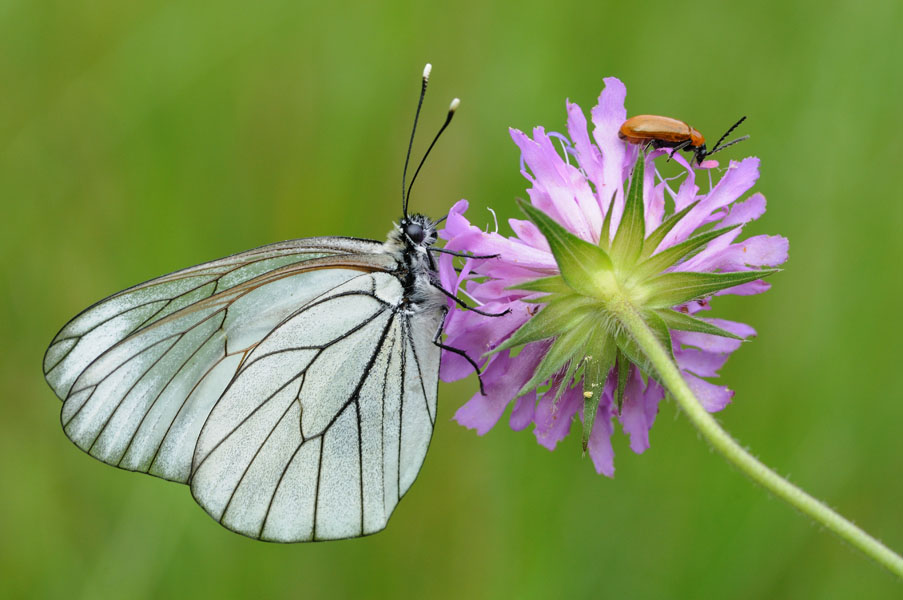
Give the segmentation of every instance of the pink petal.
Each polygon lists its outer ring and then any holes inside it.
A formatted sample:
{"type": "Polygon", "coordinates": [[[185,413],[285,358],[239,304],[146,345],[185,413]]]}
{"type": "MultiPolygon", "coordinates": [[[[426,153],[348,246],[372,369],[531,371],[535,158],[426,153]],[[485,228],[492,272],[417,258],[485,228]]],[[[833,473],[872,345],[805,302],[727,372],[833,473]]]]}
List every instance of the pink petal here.
{"type": "Polygon", "coordinates": [[[440,282],[444,289],[450,292],[455,293],[457,290],[458,278],[458,274],[454,268],[452,256],[448,255],[440,255],[438,261],[440,282]]]}
{"type": "Polygon", "coordinates": [[[678,213],[696,200],[697,194],[699,189],[695,182],[695,173],[692,169],[688,171],[687,176],[680,185],[675,201],[675,209],[678,213]]]}
{"type": "Polygon", "coordinates": [[[557,404],[554,403],[555,391],[553,390],[546,392],[539,401],[536,407],[534,418],[535,427],[533,432],[539,444],[550,450],[554,449],[558,442],[568,434],[575,414],[583,406],[583,393],[581,385],[577,385],[562,394],[557,404]]]}
{"type": "MultiPolygon", "coordinates": [[[[506,304],[531,296],[537,296],[537,294],[520,290],[507,289],[518,282],[510,280],[491,279],[483,282],[468,281],[467,290],[468,295],[484,304],[495,302],[506,304]]],[[[542,275],[532,272],[524,281],[531,281],[542,275]]]]}
{"type": "Polygon", "coordinates": [[[513,430],[518,431],[525,429],[533,421],[537,396],[536,391],[533,390],[516,400],[515,405],[512,411],[509,422],[510,426],[513,430]]]}
{"type": "Polygon", "coordinates": [[[538,208],[555,219],[570,231],[587,240],[592,240],[601,225],[601,212],[585,179],[576,168],[566,163],[558,153],[542,127],[536,127],[532,140],[517,129],[510,129],[512,137],[521,150],[523,158],[533,175],[533,186],[528,192],[533,204],[538,208]],[[583,213],[585,209],[596,213],[583,213]]]}
{"type": "Polygon", "coordinates": [[[508,351],[501,352],[493,362],[493,367],[486,370],[482,376],[486,392],[485,396],[479,393],[475,394],[469,401],[459,408],[454,417],[458,423],[468,428],[475,429],[479,435],[486,434],[498,421],[506,407],[523,384],[527,382],[547,350],[547,346],[535,343],[527,345],[517,356],[512,357],[508,351]]]}
{"type": "Polygon", "coordinates": [[[664,396],[664,390],[651,379],[648,386],[644,384],[639,371],[636,367],[632,367],[625,391],[624,401],[619,419],[625,432],[630,436],[630,446],[635,453],[639,454],[645,451],[649,446],[649,431],[654,423],[658,410],[658,404],[664,396]]]}
{"type": "Polygon", "coordinates": [[[704,318],[704,320],[741,338],[748,339],[756,336],[757,334],[754,328],[747,324],[718,318],[704,318]]]}
{"type": "Polygon", "coordinates": [[[664,196],[665,182],[661,182],[654,187],[651,193],[647,195],[648,199],[644,212],[645,218],[645,236],[647,237],[662,223],[665,207],[665,200],[664,196]]]}
{"type": "Polygon", "coordinates": [[[726,206],[737,199],[755,183],[759,175],[758,171],[759,159],[752,157],[745,159],[738,163],[732,161],[731,166],[715,187],[668,233],[660,248],[667,248],[686,239],[710,217],[712,213],[726,206]]]}
{"type": "Polygon", "coordinates": [[[510,400],[506,396],[498,394],[490,394],[486,396],[477,393],[467,402],[457,409],[453,419],[466,428],[475,430],[478,435],[483,435],[492,429],[502,415],[510,400]]]}
{"type": "MultiPolygon", "coordinates": [[[[567,102],[568,119],[567,124],[568,132],[576,150],[579,163],[597,191],[602,189],[605,180],[601,155],[597,147],[591,143],[588,132],[586,119],[580,107],[574,103],[567,102]]],[[[607,205],[608,199],[604,198],[597,198],[597,200],[604,200],[607,205]]],[[[602,210],[606,205],[599,202],[599,206],[602,210]]]]}
{"type": "Polygon", "coordinates": [[[689,172],[693,172],[693,169],[690,165],[686,158],[678,152],[670,155],[670,159],[680,165],[689,172]]]}
{"type": "Polygon", "coordinates": [[[614,477],[614,454],[611,442],[611,437],[613,433],[613,419],[614,413],[610,394],[603,394],[593,425],[588,442],[588,451],[597,473],[610,477],[614,477]]]}
{"type": "Polygon", "coordinates": [[[515,238],[506,238],[496,233],[486,233],[473,226],[468,231],[459,234],[448,242],[445,247],[451,250],[464,250],[480,255],[487,256],[500,255],[496,258],[486,259],[479,263],[479,267],[486,267],[512,261],[522,267],[556,268],[556,263],[552,254],[532,247],[515,238]]]}
{"type": "Polygon", "coordinates": [[[453,205],[449,212],[444,228],[439,230],[438,234],[441,239],[449,240],[460,234],[470,230],[471,226],[463,214],[467,210],[469,205],[468,201],[462,199],[453,205]]]}
{"type": "Polygon", "coordinates": [[[757,219],[766,211],[766,199],[762,194],[757,192],[752,195],[744,201],[735,203],[731,206],[728,216],[720,223],[719,227],[725,227],[747,223],[757,219]]]}
{"type": "Polygon", "coordinates": [[[763,280],[755,280],[755,281],[725,289],[715,293],[714,295],[737,295],[746,296],[759,294],[769,290],[771,288],[771,284],[763,280]]]}
{"type": "Polygon", "coordinates": [[[715,385],[688,373],[684,372],[683,375],[684,379],[704,409],[710,412],[716,412],[721,410],[728,405],[733,397],[734,392],[725,386],[719,386],[715,385]]]}
{"type": "Polygon", "coordinates": [[[704,249],[696,255],[677,265],[670,269],[670,271],[696,272],[711,271],[717,270],[716,264],[720,264],[725,252],[727,252],[732,242],[742,233],[742,229],[739,228],[726,232],[708,243],[704,249]]]}
{"type": "Polygon", "coordinates": [[[532,247],[551,255],[551,250],[547,240],[541,233],[537,227],[531,221],[514,219],[512,217],[508,222],[517,237],[526,244],[532,247]]]}
{"type": "MultiPolygon", "coordinates": [[[[470,259],[465,260],[460,272],[455,270],[453,257],[448,254],[441,254],[439,257],[439,268],[440,282],[446,291],[453,293],[457,293],[460,288],[461,284],[465,282],[470,274],[475,261],[470,259]]],[[[449,298],[448,300],[450,309],[454,307],[453,301],[449,298]]]]}
{"type": "Polygon", "coordinates": [[[751,267],[756,268],[760,267],[775,266],[782,264],[788,259],[789,241],[782,236],[757,235],[731,246],[730,252],[725,254],[722,268],[728,270],[744,270],[751,267]]]}
{"type": "Polygon", "coordinates": [[[691,301],[685,304],[674,308],[691,315],[696,315],[698,312],[706,310],[711,310],[711,306],[709,300],[705,298],[697,300],[691,301]]]}
{"type": "MultiPolygon", "coordinates": [[[[698,188],[695,183],[695,170],[688,169],[686,178],[682,181],[674,200],[675,204],[675,211],[679,212],[696,200],[698,188]]],[[[661,242],[654,253],[660,252],[683,240],[677,240],[677,242],[667,242],[667,235],[665,240],[661,242]]]]}
{"type": "Polygon", "coordinates": [[[643,196],[645,224],[645,235],[648,235],[655,228],[650,221],[650,215],[654,215],[659,211],[659,207],[662,214],[664,210],[664,197],[662,188],[658,188],[655,184],[655,158],[660,155],[657,150],[648,154],[644,162],[643,196]]]}
{"type": "MultiPolygon", "coordinates": [[[[482,308],[487,312],[501,312],[508,307],[512,311],[500,317],[489,317],[470,311],[454,311],[448,318],[444,329],[447,333],[446,345],[462,350],[479,365],[485,363],[487,359],[483,355],[509,336],[530,318],[529,306],[523,303],[509,306],[499,302],[485,304],[482,308]]],[[[473,366],[458,354],[443,350],[440,366],[440,378],[447,382],[455,381],[474,374],[473,366]]]]}
{"type": "Polygon", "coordinates": [[[741,346],[742,341],[703,333],[684,331],[672,331],[672,339],[675,344],[679,344],[679,347],[694,347],[711,352],[720,353],[731,353],[741,346]]]}
{"type": "Polygon", "coordinates": [[[597,191],[601,202],[608,203],[612,195],[616,193],[612,217],[612,225],[619,223],[623,211],[624,199],[622,184],[625,178],[625,171],[632,163],[627,160],[629,152],[626,144],[618,136],[619,129],[627,117],[625,106],[626,88],[620,80],[614,77],[604,78],[605,86],[599,98],[598,103],[591,111],[591,116],[594,126],[593,137],[602,154],[603,185],[597,191]]]}
{"type": "Polygon", "coordinates": [[[474,272],[479,274],[498,279],[508,281],[507,285],[512,285],[515,283],[558,274],[557,268],[553,267],[543,267],[534,263],[533,265],[520,265],[516,261],[512,262],[496,259],[494,260],[488,260],[479,265],[474,267],[474,272]]]}
{"type": "Polygon", "coordinates": [[[714,377],[718,376],[718,372],[723,366],[729,357],[730,353],[715,353],[704,351],[694,348],[686,348],[673,351],[677,363],[681,370],[690,372],[701,377],[714,377]]]}
{"type": "Polygon", "coordinates": [[[689,271],[743,271],[762,267],[779,265],[786,261],[788,256],[789,243],[787,239],[781,236],[771,236],[763,235],[755,236],[734,244],[725,245],[724,241],[731,239],[724,237],[729,235],[735,237],[739,235],[739,230],[734,230],[712,241],[706,249],[684,263],[677,266],[674,270],[689,271]]]}

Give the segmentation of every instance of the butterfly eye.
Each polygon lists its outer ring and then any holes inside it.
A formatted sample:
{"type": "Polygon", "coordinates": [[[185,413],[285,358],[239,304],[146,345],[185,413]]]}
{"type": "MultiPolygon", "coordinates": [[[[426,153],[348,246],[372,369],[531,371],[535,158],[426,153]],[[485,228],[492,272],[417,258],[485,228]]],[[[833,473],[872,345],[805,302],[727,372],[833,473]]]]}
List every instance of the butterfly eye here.
{"type": "Polygon", "coordinates": [[[405,227],[405,233],[415,244],[419,244],[423,242],[425,238],[425,233],[424,228],[420,225],[416,223],[408,223],[405,227]]]}

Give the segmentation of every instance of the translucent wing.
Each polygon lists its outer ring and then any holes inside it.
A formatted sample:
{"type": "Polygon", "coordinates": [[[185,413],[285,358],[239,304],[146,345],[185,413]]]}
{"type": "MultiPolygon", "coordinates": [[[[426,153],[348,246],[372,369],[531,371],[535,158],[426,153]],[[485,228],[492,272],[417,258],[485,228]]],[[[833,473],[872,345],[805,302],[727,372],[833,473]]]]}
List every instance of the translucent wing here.
{"type": "Polygon", "coordinates": [[[441,311],[411,314],[399,310],[404,290],[390,271],[396,264],[377,242],[340,238],[316,238],[271,245],[168,275],[126,290],[89,308],[66,325],[48,349],[44,365],[47,380],[63,401],[62,422],[66,433],[79,447],[109,464],[191,484],[193,493],[206,510],[228,527],[251,536],[287,541],[355,536],[380,530],[418,472],[427,448],[435,416],[438,352],[430,339],[441,323],[441,311]]]}
{"type": "MultiPolygon", "coordinates": [[[[238,295],[260,280],[274,279],[302,268],[354,261],[353,256],[360,255],[356,261],[366,268],[375,268],[370,262],[387,258],[379,253],[382,245],[375,241],[330,237],[287,241],[269,245],[189,268],[137,285],[98,302],[75,317],[57,334],[45,354],[44,372],[48,382],[60,398],[65,401],[76,378],[93,361],[105,351],[134,332],[145,329],[180,310],[216,296],[227,299],[226,293],[232,289],[238,295]]],[[[390,269],[391,260],[381,266],[390,269]]]]}
{"type": "Polygon", "coordinates": [[[416,478],[429,445],[436,414],[436,394],[439,354],[431,339],[443,320],[441,310],[410,315],[400,308],[403,291],[396,277],[376,272],[336,289],[329,298],[306,305],[265,338],[251,353],[208,417],[198,440],[191,485],[196,500],[224,526],[249,536],[278,541],[324,540],[360,536],[382,530],[397,503],[416,478]]]}

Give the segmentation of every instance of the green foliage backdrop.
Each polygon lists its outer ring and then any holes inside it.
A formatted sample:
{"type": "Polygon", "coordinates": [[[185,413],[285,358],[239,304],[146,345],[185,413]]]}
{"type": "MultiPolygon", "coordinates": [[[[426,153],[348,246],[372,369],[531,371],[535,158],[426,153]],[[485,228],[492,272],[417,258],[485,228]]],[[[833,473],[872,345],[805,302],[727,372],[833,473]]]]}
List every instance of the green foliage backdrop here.
{"type": "Polygon", "coordinates": [[[338,234],[382,238],[398,214],[401,167],[422,65],[435,64],[423,130],[437,128],[453,95],[463,98],[458,117],[417,185],[414,207],[437,217],[462,196],[470,199],[474,218],[511,217],[525,186],[506,127],[565,129],[564,98],[592,107],[606,75],[617,75],[628,85],[628,111],[676,115],[714,137],[743,113],[751,140],[729,151],[731,157],[758,154],[769,211],[749,233],[781,233],[791,239],[791,259],[764,297],[717,300],[716,313],[754,324],[760,337],[735,354],[722,376],[738,395],[719,419],[763,459],[897,549],[903,548],[901,456],[900,317],[903,204],[898,184],[903,10],[895,0],[850,3],[600,2],[289,2],[114,1],[62,2],[0,1],[0,460],[0,582],[12,597],[366,597],[883,598],[901,592],[889,575],[752,485],[709,451],[671,403],[663,403],[646,455],[632,455],[623,437],[615,441],[617,478],[596,476],[573,436],[553,454],[538,446],[530,433],[500,427],[481,438],[449,420],[477,386],[474,379],[440,388],[440,418],[424,469],[385,532],[361,541],[285,546],[254,542],[220,528],[194,504],[186,487],[114,469],[89,458],[67,441],[58,424],[59,402],[41,378],[41,353],[60,325],[92,301],[150,277],[268,242],[303,236],[338,234]]]}

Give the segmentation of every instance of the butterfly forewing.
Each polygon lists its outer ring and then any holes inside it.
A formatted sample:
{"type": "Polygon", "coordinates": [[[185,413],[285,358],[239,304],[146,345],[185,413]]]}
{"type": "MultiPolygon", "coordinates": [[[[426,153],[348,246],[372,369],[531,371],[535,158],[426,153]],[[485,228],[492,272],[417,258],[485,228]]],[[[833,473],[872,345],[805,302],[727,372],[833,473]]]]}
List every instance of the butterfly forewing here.
{"type": "Polygon", "coordinates": [[[392,271],[398,264],[377,242],[344,238],[317,238],[270,245],[155,279],[103,300],[77,316],[56,336],[45,357],[45,375],[63,401],[62,422],[67,435],[81,448],[109,464],[190,484],[196,500],[223,525],[248,536],[281,541],[355,537],[383,529],[397,502],[416,477],[428,447],[435,418],[439,353],[432,341],[444,314],[441,307],[417,311],[402,308],[405,290],[392,271]]]}
{"type": "Polygon", "coordinates": [[[192,267],[142,283],[100,301],[73,318],[56,336],[45,354],[44,372],[48,382],[61,399],[65,400],[75,379],[85,367],[111,346],[139,329],[147,327],[184,307],[195,305],[200,301],[287,266],[321,258],[360,255],[376,258],[382,245],[376,242],[349,238],[312,238],[272,244],[192,267]]]}

